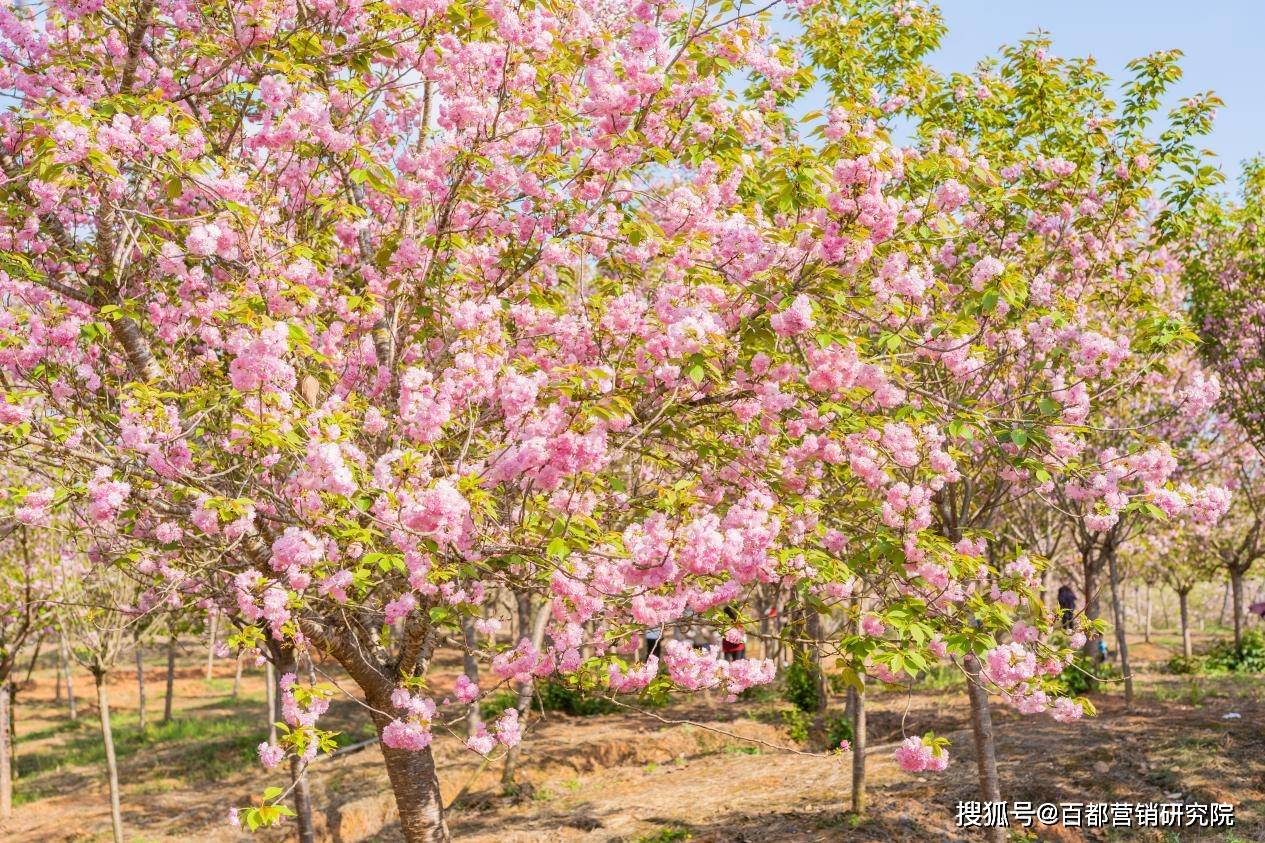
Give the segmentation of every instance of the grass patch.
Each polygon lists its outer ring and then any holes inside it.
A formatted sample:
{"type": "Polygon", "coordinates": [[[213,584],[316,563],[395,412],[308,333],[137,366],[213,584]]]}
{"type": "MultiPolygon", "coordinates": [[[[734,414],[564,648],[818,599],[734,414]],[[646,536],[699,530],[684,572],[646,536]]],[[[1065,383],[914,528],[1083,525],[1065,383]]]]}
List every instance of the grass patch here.
{"type": "Polygon", "coordinates": [[[96,724],[91,721],[82,718],[74,720],[67,720],[56,725],[24,734],[19,734],[16,739],[17,746],[20,748],[22,744],[41,741],[68,732],[80,730],[96,724]]]}
{"type": "Polygon", "coordinates": [[[1191,751],[1199,751],[1216,750],[1220,748],[1221,743],[1217,738],[1209,737],[1188,737],[1182,739],[1178,745],[1180,750],[1191,751]]]}
{"type": "Polygon", "coordinates": [[[672,825],[637,837],[634,843],[674,843],[691,840],[694,836],[688,828],[677,825],[672,825]]]}
{"type": "MultiPolygon", "coordinates": [[[[152,753],[156,764],[174,777],[199,781],[219,780],[253,763],[257,744],[266,738],[266,724],[257,705],[239,699],[215,702],[193,709],[184,709],[179,716],[166,723],[153,719],[142,734],[136,712],[111,713],[116,755],[123,762],[140,752],[152,753]]],[[[35,735],[52,732],[44,737],[69,733],[66,740],[33,752],[18,752],[19,779],[29,779],[79,766],[96,766],[104,763],[105,753],[96,718],[56,727],[23,737],[19,743],[39,739],[35,735]]]]}
{"type": "Polygon", "coordinates": [[[40,782],[26,781],[20,779],[14,782],[14,789],[12,799],[15,806],[25,805],[58,795],[62,788],[51,782],[40,782]]]}

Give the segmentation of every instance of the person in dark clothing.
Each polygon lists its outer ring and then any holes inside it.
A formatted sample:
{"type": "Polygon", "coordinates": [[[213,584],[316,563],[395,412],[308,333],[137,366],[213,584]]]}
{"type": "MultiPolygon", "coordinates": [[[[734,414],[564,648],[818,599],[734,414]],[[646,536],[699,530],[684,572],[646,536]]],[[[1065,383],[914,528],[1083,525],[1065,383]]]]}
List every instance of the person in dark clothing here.
{"type": "Polygon", "coordinates": [[[1066,629],[1070,629],[1072,625],[1075,608],[1076,599],[1073,591],[1069,585],[1064,584],[1058,589],[1057,599],[1061,612],[1062,625],[1066,629]]]}

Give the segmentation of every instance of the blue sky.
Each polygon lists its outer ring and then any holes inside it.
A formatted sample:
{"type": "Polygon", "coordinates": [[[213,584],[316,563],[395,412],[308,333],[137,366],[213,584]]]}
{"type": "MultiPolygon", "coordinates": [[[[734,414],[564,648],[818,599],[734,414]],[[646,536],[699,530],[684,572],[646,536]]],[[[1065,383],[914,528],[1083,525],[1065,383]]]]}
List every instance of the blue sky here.
{"type": "Polygon", "coordinates": [[[1184,77],[1175,88],[1172,100],[1213,89],[1227,104],[1217,114],[1215,126],[1205,145],[1217,155],[1230,183],[1235,182],[1241,161],[1265,150],[1265,0],[1050,0],[938,0],[949,31],[930,63],[944,72],[970,70],[979,59],[1039,28],[1051,34],[1054,53],[1064,56],[1094,56],[1102,70],[1118,81],[1126,77],[1125,64],[1131,59],[1164,49],[1181,49],[1184,77]]]}
{"type": "Polygon", "coordinates": [[[1053,0],[939,0],[948,29],[942,47],[931,62],[942,71],[969,70],[979,58],[1039,27],[1051,34],[1057,55],[1092,55],[1112,78],[1123,78],[1126,62],[1156,50],[1178,48],[1185,54],[1182,64],[1185,76],[1175,90],[1180,97],[1211,88],[1225,101],[1206,145],[1218,155],[1229,178],[1234,179],[1240,161],[1265,149],[1265,0],[1053,0]]]}

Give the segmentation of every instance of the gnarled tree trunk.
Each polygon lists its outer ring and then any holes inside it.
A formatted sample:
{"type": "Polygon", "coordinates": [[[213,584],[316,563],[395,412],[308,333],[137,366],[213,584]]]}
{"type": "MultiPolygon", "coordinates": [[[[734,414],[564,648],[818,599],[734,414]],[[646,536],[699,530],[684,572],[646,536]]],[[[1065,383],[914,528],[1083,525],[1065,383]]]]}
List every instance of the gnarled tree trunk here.
{"type": "MultiPolygon", "coordinates": [[[[382,752],[399,813],[401,831],[407,843],[446,843],[451,839],[445,820],[438,779],[431,747],[413,751],[392,748],[380,741],[379,745],[382,752]]],[[[379,734],[391,720],[379,712],[393,710],[388,697],[373,704],[376,710],[373,719],[379,734]]]]}
{"type": "MultiPolygon", "coordinates": [[[[378,744],[384,759],[400,818],[401,831],[407,843],[446,843],[451,839],[447,828],[433,754],[429,746],[417,751],[392,748],[380,739],[378,744]]],[[[391,699],[402,670],[423,672],[432,645],[430,633],[421,628],[417,633],[418,647],[413,653],[392,663],[385,663],[367,656],[365,650],[354,642],[352,635],[330,636],[323,639],[323,651],[337,660],[363,690],[379,738],[395,717],[396,708],[391,699]]]]}

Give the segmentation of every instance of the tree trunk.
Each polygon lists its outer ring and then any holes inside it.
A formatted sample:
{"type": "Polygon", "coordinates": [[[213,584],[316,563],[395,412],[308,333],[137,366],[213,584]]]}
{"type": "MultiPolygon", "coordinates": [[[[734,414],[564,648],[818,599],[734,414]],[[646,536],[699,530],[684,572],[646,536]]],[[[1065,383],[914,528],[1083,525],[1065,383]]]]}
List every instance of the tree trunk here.
{"type": "MultiPolygon", "coordinates": [[[[7,819],[11,817],[12,810],[13,776],[11,762],[12,746],[8,729],[0,730],[0,819],[7,819]]],[[[9,685],[11,681],[11,676],[7,676],[0,684],[0,722],[8,723],[10,717],[10,704],[9,685]]]]}
{"type": "Polygon", "coordinates": [[[1229,572],[1232,597],[1233,622],[1235,650],[1238,655],[1242,653],[1243,602],[1243,572],[1233,567],[1229,572]]]}
{"type": "MultiPolygon", "coordinates": [[[[343,647],[340,651],[326,652],[334,656],[353,677],[364,693],[372,721],[379,736],[378,747],[382,753],[398,811],[401,835],[407,843],[447,843],[451,839],[444,817],[444,809],[432,749],[428,746],[416,751],[393,748],[380,738],[393,721],[396,708],[392,698],[398,678],[397,667],[370,663],[359,648],[353,645],[343,647]]],[[[419,659],[419,664],[424,665],[426,659],[419,659]]],[[[423,643],[423,651],[431,645],[423,643]]]]}
{"type": "Polygon", "coordinates": [[[59,644],[57,659],[55,693],[55,705],[59,706],[63,701],[63,680],[66,670],[66,666],[63,658],[63,654],[59,644]]]}
{"type": "Polygon", "coordinates": [[[1126,708],[1131,708],[1133,701],[1133,683],[1128,653],[1127,634],[1124,606],[1121,599],[1118,567],[1114,545],[1107,552],[1117,647],[1120,655],[1121,668],[1124,680],[1125,700],[1126,708]]]}
{"type": "MultiPolygon", "coordinates": [[[[315,839],[310,791],[305,769],[299,757],[292,754],[290,761],[290,770],[293,786],[291,791],[294,802],[295,819],[299,843],[315,843],[315,839]]],[[[280,679],[288,674],[297,674],[298,668],[295,653],[292,647],[278,645],[270,641],[270,647],[277,664],[275,673],[277,684],[272,697],[279,706],[282,694],[280,679]]],[[[280,720],[279,712],[274,712],[274,720],[280,720]]]]}
{"type": "Polygon", "coordinates": [[[1193,653],[1192,648],[1190,627],[1189,623],[1188,600],[1188,591],[1178,591],[1183,656],[1187,658],[1191,658],[1193,653]]]}
{"type": "MultiPolygon", "coordinates": [[[[1094,552],[1092,548],[1082,552],[1083,594],[1085,616],[1087,620],[1097,620],[1101,610],[1100,598],[1098,593],[1097,576],[1100,565],[1094,552]]],[[[1090,658],[1095,665],[1099,659],[1099,651],[1092,636],[1086,640],[1083,650],[1083,654],[1090,658]]]]}
{"type": "Polygon", "coordinates": [[[784,644],[781,633],[785,628],[785,600],[783,592],[779,584],[771,596],[770,604],[772,613],[769,624],[770,632],[768,651],[765,657],[772,659],[779,670],[784,666],[784,644]]]}
{"type": "Polygon", "coordinates": [[[524,638],[529,638],[531,633],[530,625],[531,611],[531,604],[530,595],[524,592],[515,594],[517,610],[515,635],[512,643],[516,644],[524,638]]]}
{"type": "Polygon", "coordinates": [[[123,843],[124,839],[122,823],[119,786],[118,769],[110,721],[109,704],[104,671],[96,670],[93,677],[96,685],[101,731],[105,749],[110,796],[112,826],[114,843],[123,843]]]}
{"type": "Polygon", "coordinates": [[[239,651],[236,658],[234,681],[231,695],[234,700],[238,699],[243,667],[242,662],[242,655],[239,651]]]}
{"type": "Polygon", "coordinates": [[[33,672],[37,665],[39,656],[45,639],[45,635],[41,634],[36,641],[33,653],[25,674],[24,683],[30,683],[33,672]]]}
{"type": "Polygon", "coordinates": [[[7,715],[8,755],[9,776],[11,782],[16,780],[18,776],[16,750],[16,730],[17,684],[10,675],[8,682],[8,696],[9,702],[7,715]]]}
{"type": "MultiPolygon", "coordinates": [[[[451,839],[446,823],[432,751],[430,747],[415,751],[393,749],[380,740],[379,745],[383,755],[399,814],[400,830],[407,843],[446,843],[451,839]]],[[[394,710],[388,696],[374,702],[373,719],[379,734],[392,719],[381,713],[394,710]]]]}
{"type": "Polygon", "coordinates": [[[177,637],[173,633],[169,638],[167,650],[166,682],[164,707],[163,724],[169,723],[172,718],[174,694],[174,679],[177,644],[177,637]]]}
{"type": "Polygon", "coordinates": [[[134,645],[136,668],[136,676],[138,688],[138,717],[140,734],[143,740],[146,734],[146,700],[142,646],[140,640],[136,638],[134,645]]]}
{"type": "Polygon", "coordinates": [[[867,731],[864,691],[850,686],[848,693],[851,712],[851,721],[853,734],[852,745],[852,771],[851,804],[853,813],[858,816],[864,816],[866,804],[866,743],[867,731]]]}
{"type": "Polygon", "coordinates": [[[1221,607],[1218,614],[1217,626],[1219,627],[1224,626],[1224,616],[1229,603],[1231,587],[1228,581],[1223,592],[1223,599],[1221,607]]]}
{"type": "Polygon", "coordinates": [[[212,613],[209,622],[208,650],[206,664],[206,680],[209,681],[213,678],[213,672],[217,631],[218,617],[218,613],[212,613]]]}
{"type": "Polygon", "coordinates": [[[270,743],[275,744],[277,740],[277,732],[276,721],[278,720],[277,711],[276,688],[276,672],[272,662],[268,661],[266,665],[265,689],[266,693],[267,717],[270,743]]]}
{"type": "MultiPolygon", "coordinates": [[[[547,600],[538,609],[533,623],[531,643],[537,651],[541,650],[552,601],[547,600]]],[[[511,791],[514,786],[514,771],[521,749],[521,742],[507,750],[501,781],[503,788],[511,791]]],[[[525,721],[526,715],[530,708],[534,687],[533,681],[529,680],[520,684],[517,705],[520,721],[525,721]]]]}
{"type": "MultiPolygon", "coordinates": [[[[768,642],[768,604],[765,598],[765,590],[763,586],[757,589],[753,605],[757,614],[757,635],[760,648],[759,656],[763,658],[767,657],[769,649],[768,642]]],[[[749,656],[755,657],[754,651],[749,656]]],[[[749,644],[749,650],[753,648],[749,644]]]]}
{"type": "MultiPolygon", "coordinates": [[[[476,632],[473,618],[467,616],[462,618],[462,628],[465,645],[465,650],[463,654],[463,668],[466,676],[477,688],[479,680],[478,664],[473,652],[477,647],[476,632]]],[[[480,710],[480,702],[477,697],[467,706],[467,736],[474,736],[482,726],[482,722],[480,710]]]]}
{"type": "Polygon", "coordinates": [[[296,815],[296,830],[299,843],[315,843],[315,838],[310,790],[305,768],[300,758],[292,755],[290,759],[290,770],[293,786],[292,793],[296,815]]]}
{"type": "Polygon", "coordinates": [[[1147,582],[1145,586],[1144,635],[1144,641],[1151,644],[1152,619],[1152,601],[1151,584],[1147,582]]]}
{"type": "MultiPolygon", "coordinates": [[[[1002,802],[998,776],[992,724],[987,690],[980,684],[980,664],[973,654],[965,657],[963,663],[967,677],[967,689],[971,711],[971,719],[982,802],[1002,802]]],[[[1007,835],[1003,827],[984,828],[984,838],[991,843],[1006,843],[1007,835]]]]}
{"type": "Polygon", "coordinates": [[[805,617],[805,625],[808,636],[812,642],[811,646],[812,650],[807,659],[809,667],[813,670],[815,682],[817,689],[817,710],[816,715],[819,722],[824,722],[825,715],[829,705],[829,687],[826,676],[821,663],[821,641],[822,637],[821,620],[818,611],[810,606],[805,606],[803,610],[805,617]]]}
{"type": "Polygon", "coordinates": [[[68,644],[63,633],[60,637],[60,644],[59,649],[65,669],[65,685],[69,716],[72,722],[77,721],[77,711],[73,685],[72,671],[73,665],[70,657],[68,644]]]}

